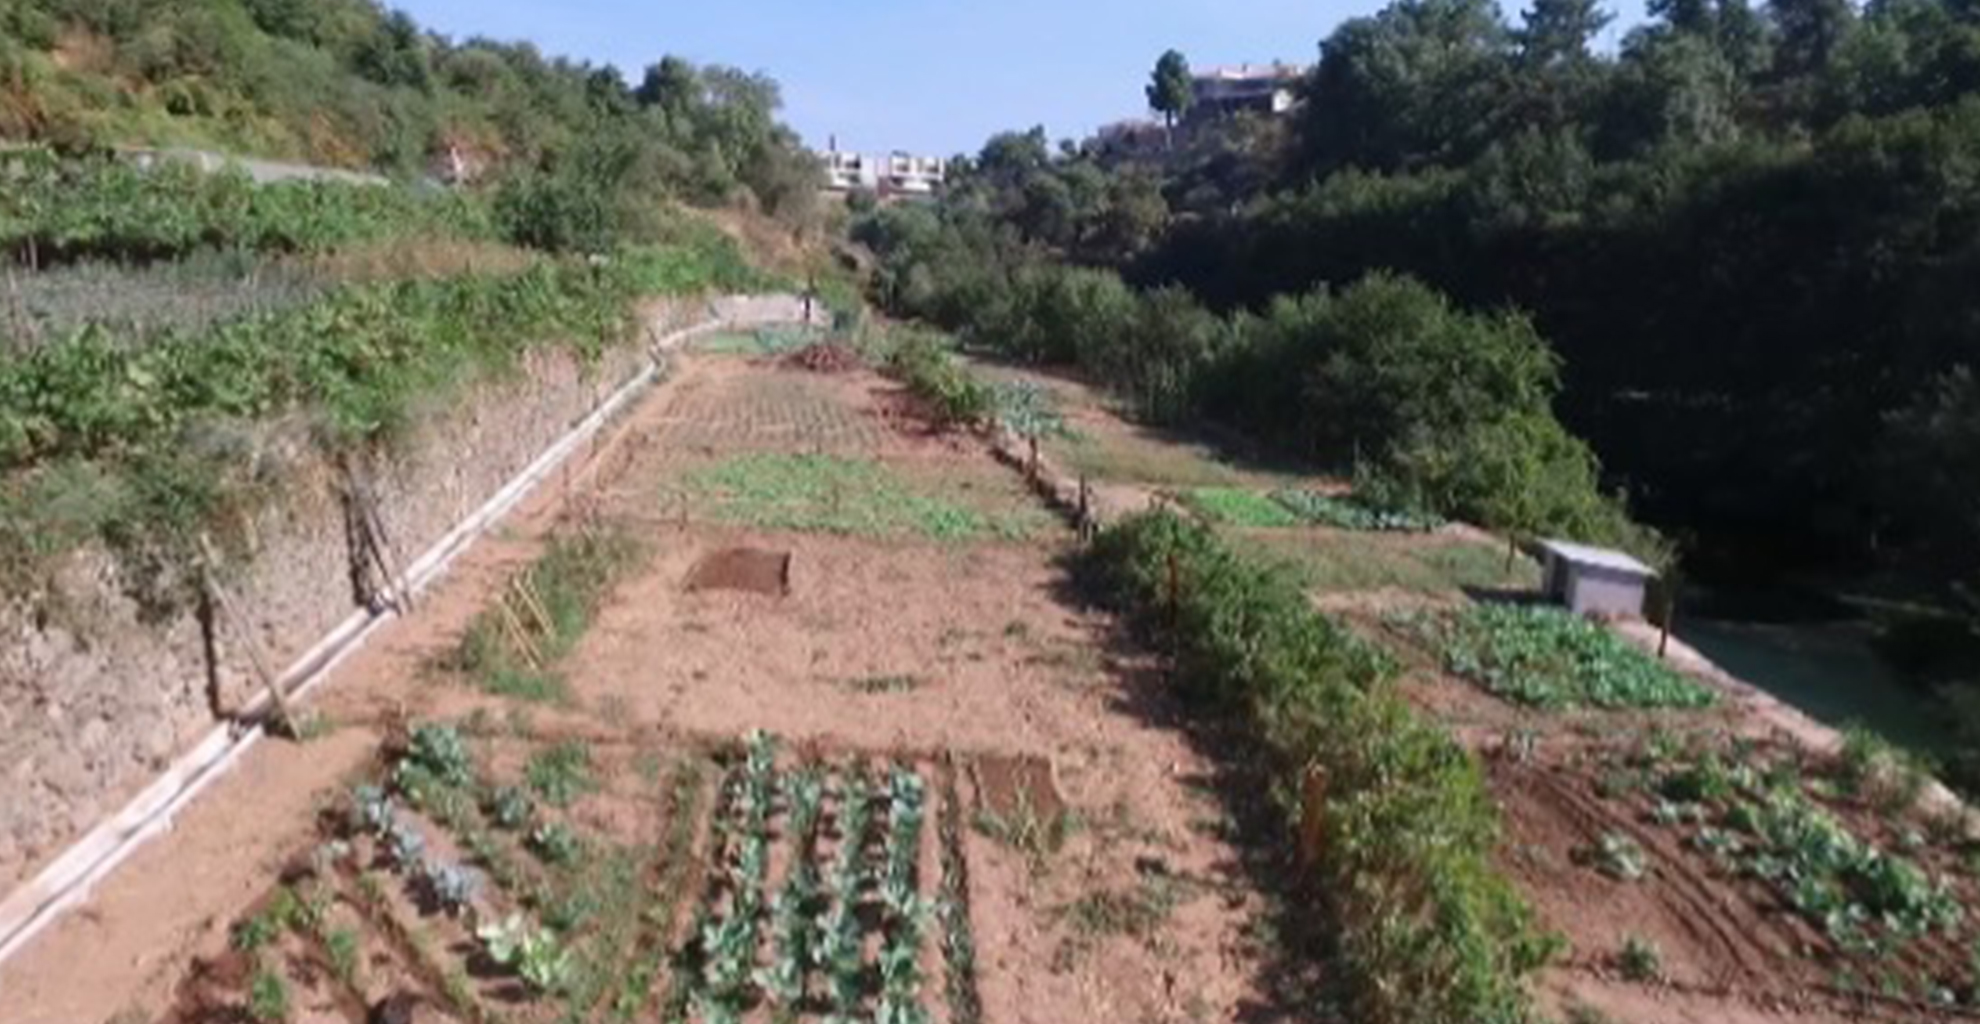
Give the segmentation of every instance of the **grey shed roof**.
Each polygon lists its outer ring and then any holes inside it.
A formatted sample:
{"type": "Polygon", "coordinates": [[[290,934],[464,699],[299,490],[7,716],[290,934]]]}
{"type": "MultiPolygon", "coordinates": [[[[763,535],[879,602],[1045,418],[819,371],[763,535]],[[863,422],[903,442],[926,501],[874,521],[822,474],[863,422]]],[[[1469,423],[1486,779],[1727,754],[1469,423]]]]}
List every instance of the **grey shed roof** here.
{"type": "Polygon", "coordinates": [[[1647,577],[1658,575],[1655,570],[1626,553],[1557,540],[1549,540],[1541,543],[1542,550],[1571,564],[1593,567],[1647,577]]]}

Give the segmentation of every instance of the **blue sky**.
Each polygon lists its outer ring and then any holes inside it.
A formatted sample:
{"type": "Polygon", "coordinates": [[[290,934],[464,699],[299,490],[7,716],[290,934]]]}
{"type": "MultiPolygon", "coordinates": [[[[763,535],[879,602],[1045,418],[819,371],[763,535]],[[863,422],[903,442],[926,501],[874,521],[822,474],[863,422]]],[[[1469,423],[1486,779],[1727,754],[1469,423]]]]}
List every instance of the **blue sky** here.
{"type": "MultiPolygon", "coordinates": [[[[835,134],[842,149],[905,150],[943,155],[975,151],[992,131],[1044,123],[1053,138],[1082,137],[1101,124],[1145,113],[1141,90],[1158,54],[1169,47],[1181,48],[1195,65],[1315,60],[1319,40],[1344,18],[1377,10],[1382,0],[963,0],[862,0],[848,5],[821,0],[729,0],[725,3],[668,3],[660,0],[392,0],[427,26],[458,38],[470,35],[533,40],[543,51],[618,65],[631,77],[666,53],[769,73],[783,84],[787,120],[818,147],[835,134]]],[[[1640,0],[1610,0],[1613,9],[1632,21],[1641,9],[1640,0]]]]}

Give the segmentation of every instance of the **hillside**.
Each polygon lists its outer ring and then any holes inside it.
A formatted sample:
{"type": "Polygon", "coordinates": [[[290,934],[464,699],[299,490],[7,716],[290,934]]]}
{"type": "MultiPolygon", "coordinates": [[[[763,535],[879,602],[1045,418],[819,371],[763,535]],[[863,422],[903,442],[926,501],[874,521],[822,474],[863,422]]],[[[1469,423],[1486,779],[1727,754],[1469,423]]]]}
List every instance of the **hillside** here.
{"type": "Polygon", "coordinates": [[[182,146],[402,175],[433,174],[481,177],[583,157],[596,163],[602,134],[622,140],[610,155],[665,179],[676,197],[697,201],[725,201],[746,187],[765,210],[809,203],[810,165],[791,133],[777,124],[778,87],[768,79],[724,68],[699,68],[678,59],[660,60],[632,85],[613,69],[543,55],[531,44],[447,39],[370,0],[3,0],[0,14],[0,138],[74,149],[107,146],[182,146]]]}

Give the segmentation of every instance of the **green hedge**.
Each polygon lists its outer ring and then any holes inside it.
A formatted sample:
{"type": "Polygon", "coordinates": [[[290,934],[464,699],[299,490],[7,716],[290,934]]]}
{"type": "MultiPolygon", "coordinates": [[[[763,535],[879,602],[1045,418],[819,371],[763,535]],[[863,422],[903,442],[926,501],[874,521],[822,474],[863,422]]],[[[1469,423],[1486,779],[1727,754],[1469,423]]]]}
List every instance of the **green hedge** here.
{"type": "Polygon", "coordinates": [[[1308,880],[1325,901],[1352,1018],[1370,1024],[1487,1024],[1531,1019],[1525,980],[1557,951],[1558,941],[1537,930],[1530,910],[1494,865],[1498,817],[1477,761],[1445,731],[1419,718],[1387,684],[1393,666],[1385,656],[1311,608],[1297,584],[1279,568],[1236,554],[1208,530],[1166,511],[1151,511],[1102,532],[1082,562],[1083,576],[1154,645],[1174,652],[1178,679],[1190,695],[1213,702],[1246,721],[1289,792],[1299,792],[1309,771],[1325,781],[1324,839],[1308,880]]]}

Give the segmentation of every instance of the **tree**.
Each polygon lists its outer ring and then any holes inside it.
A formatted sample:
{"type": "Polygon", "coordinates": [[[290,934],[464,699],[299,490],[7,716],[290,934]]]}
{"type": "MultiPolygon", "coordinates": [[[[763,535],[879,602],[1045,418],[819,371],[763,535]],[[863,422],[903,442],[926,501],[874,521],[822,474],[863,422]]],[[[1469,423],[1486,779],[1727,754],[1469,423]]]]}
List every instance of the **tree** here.
{"type": "Polygon", "coordinates": [[[1641,155],[1664,144],[1691,147],[1721,143],[1737,137],[1736,100],[1740,85],[1736,72],[1709,38],[1666,30],[1638,29],[1625,41],[1622,67],[1599,133],[1610,153],[1641,155]]]}
{"type": "Polygon", "coordinates": [[[1742,79],[1753,79],[1766,64],[1769,42],[1766,23],[1747,0],[1719,0],[1717,15],[1716,38],[1722,55],[1742,79]]]}
{"type": "Polygon", "coordinates": [[[1715,21],[1711,0],[1650,0],[1645,9],[1652,16],[1660,19],[1674,32],[1709,38],[1714,35],[1715,21]]]}
{"type": "Polygon", "coordinates": [[[693,64],[679,57],[668,56],[645,70],[641,83],[634,92],[634,99],[643,106],[658,108],[671,115],[685,112],[697,100],[700,89],[699,75],[693,64]]]}
{"type": "Polygon", "coordinates": [[[1775,54],[1775,71],[1780,78],[1790,79],[1814,75],[1827,69],[1837,48],[1855,24],[1855,12],[1849,0],[1769,0],[1768,11],[1778,32],[1778,43],[1775,54]]]}
{"type": "Polygon", "coordinates": [[[1164,116],[1165,126],[1172,129],[1177,120],[1187,114],[1195,103],[1194,82],[1187,59],[1181,52],[1171,49],[1160,57],[1154,69],[1151,82],[1146,90],[1149,107],[1164,116]]]}
{"type": "Polygon", "coordinates": [[[1469,160],[1497,137],[1511,54],[1510,35],[1493,0],[1399,0],[1372,17],[1349,19],[1322,43],[1322,57],[1310,80],[1301,131],[1307,170],[1323,172],[1354,166],[1372,171],[1469,160]]]}
{"type": "Polygon", "coordinates": [[[1941,577],[1976,619],[1980,619],[1980,593],[1973,582],[1980,573],[1980,514],[1971,498],[1973,481],[1980,472],[1980,385],[1966,366],[1959,366],[1948,372],[1908,406],[1887,416],[1890,435],[1887,458],[1890,492],[1902,502],[1899,510],[1921,538],[1920,549],[1932,571],[1941,577]]]}
{"type": "Polygon", "coordinates": [[[1522,14],[1522,27],[1514,33],[1525,63],[1533,67],[1544,67],[1567,61],[1584,61],[1589,59],[1589,44],[1615,17],[1603,8],[1601,0],[1534,0],[1533,5],[1522,14]]]}

